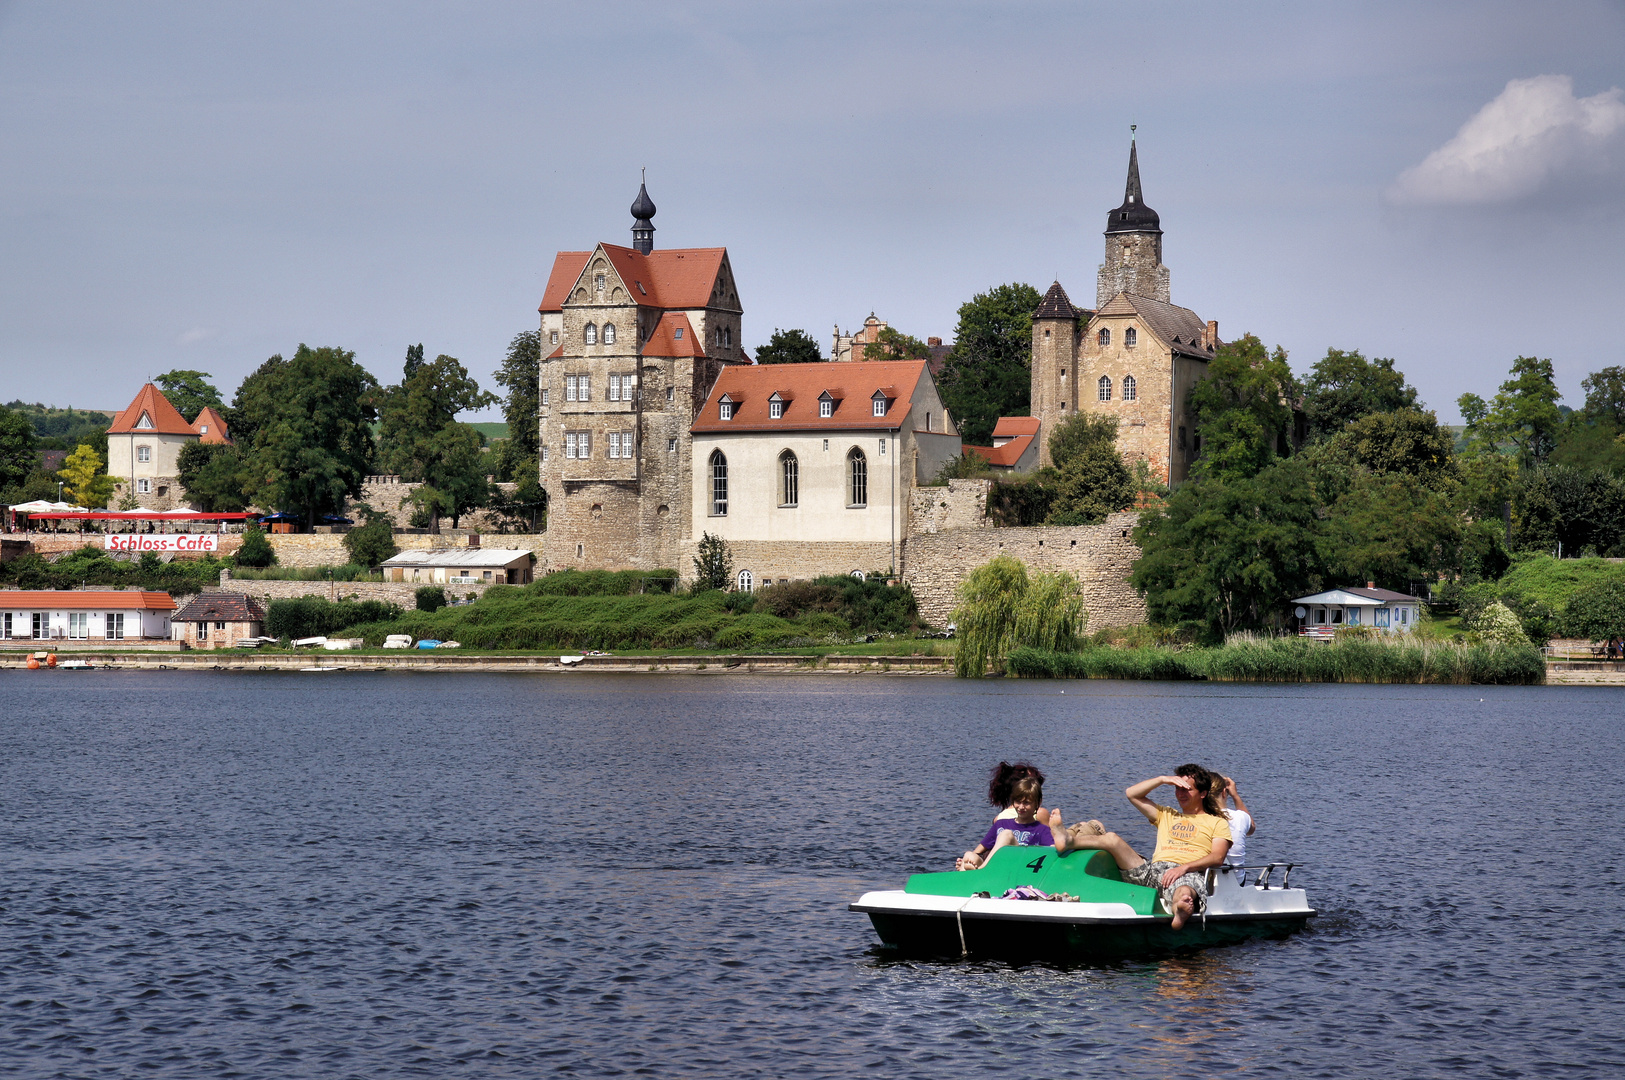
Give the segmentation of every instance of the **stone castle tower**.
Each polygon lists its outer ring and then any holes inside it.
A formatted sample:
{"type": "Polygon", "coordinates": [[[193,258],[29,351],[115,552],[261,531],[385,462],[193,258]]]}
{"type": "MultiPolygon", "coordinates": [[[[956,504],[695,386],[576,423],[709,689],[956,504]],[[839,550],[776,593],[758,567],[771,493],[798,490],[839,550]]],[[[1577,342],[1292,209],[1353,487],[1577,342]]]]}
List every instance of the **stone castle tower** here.
{"type": "Polygon", "coordinates": [[[1171,304],[1169,269],[1162,264],[1162,233],[1158,214],[1144,203],[1135,144],[1132,140],[1123,205],[1109,212],[1103,261],[1097,275],[1096,311],[1076,309],[1058,280],[1050,287],[1033,316],[1031,409],[1039,422],[1040,464],[1052,464],[1047,438],[1073,411],[1084,410],[1118,419],[1118,445],[1126,459],[1146,461],[1154,478],[1169,484],[1181,483],[1200,449],[1200,441],[1185,411],[1190,388],[1203,377],[1218,344],[1217,323],[1204,323],[1193,311],[1171,304]]]}
{"type": "Polygon", "coordinates": [[[539,474],[547,495],[548,521],[542,553],[545,566],[640,569],[680,566],[679,542],[690,535],[690,426],[719,374],[730,363],[748,362],[739,344],[742,310],[725,248],[654,250],[653,203],[642,185],[633,207],[632,247],[600,243],[592,251],[558,252],[540,307],[542,350],[539,378],[539,474]]]}

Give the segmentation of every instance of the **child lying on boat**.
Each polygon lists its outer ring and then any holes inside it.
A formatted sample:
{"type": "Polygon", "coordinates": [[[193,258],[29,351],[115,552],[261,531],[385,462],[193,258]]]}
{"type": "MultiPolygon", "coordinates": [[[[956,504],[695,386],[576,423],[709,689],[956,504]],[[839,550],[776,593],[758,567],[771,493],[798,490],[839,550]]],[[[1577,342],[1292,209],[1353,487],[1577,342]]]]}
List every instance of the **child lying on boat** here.
{"type": "Polygon", "coordinates": [[[996,819],[989,828],[981,843],[955,861],[957,870],[969,870],[981,867],[994,850],[1006,846],[1052,846],[1058,852],[1066,852],[1071,845],[1069,833],[1062,828],[1062,817],[1058,810],[1047,811],[1046,820],[1039,820],[1038,813],[1042,799],[1042,781],[1034,777],[1026,776],[1014,781],[1009,794],[1014,817],[996,819]]]}
{"type": "Polygon", "coordinates": [[[1157,845],[1149,863],[1116,833],[1098,832],[1096,821],[1074,826],[1067,837],[1071,848],[1104,850],[1111,853],[1125,881],[1158,889],[1159,898],[1172,916],[1171,927],[1178,931],[1189,917],[1206,904],[1205,870],[1222,864],[1231,845],[1230,825],[1221,812],[1219,778],[1197,764],[1186,764],[1176,769],[1175,775],[1153,777],[1126,789],[1125,796],[1157,829],[1157,845]],[[1148,796],[1162,785],[1172,786],[1180,809],[1176,810],[1153,803],[1148,796]]]}

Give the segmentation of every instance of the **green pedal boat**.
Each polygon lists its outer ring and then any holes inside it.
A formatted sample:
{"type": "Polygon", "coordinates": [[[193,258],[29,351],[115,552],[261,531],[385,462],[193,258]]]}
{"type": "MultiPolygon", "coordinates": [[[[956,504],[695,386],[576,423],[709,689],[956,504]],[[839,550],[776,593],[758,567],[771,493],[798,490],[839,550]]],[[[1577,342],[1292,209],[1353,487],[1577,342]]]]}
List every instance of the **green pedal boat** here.
{"type": "Polygon", "coordinates": [[[1210,894],[1205,915],[1194,915],[1177,932],[1157,900],[1157,890],[1124,882],[1108,852],[1081,850],[1058,854],[1050,847],[1006,847],[998,849],[981,870],[912,874],[903,890],[868,892],[848,908],[868,915],[883,943],[914,955],[1064,962],[1188,950],[1292,933],[1316,915],[1302,890],[1288,887],[1293,863],[1246,868],[1246,876],[1229,866],[1208,871],[1210,894]],[[1078,900],[1001,899],[1007,891],[1024,886],[1052,895],[1067,894],[1078,900]]]}

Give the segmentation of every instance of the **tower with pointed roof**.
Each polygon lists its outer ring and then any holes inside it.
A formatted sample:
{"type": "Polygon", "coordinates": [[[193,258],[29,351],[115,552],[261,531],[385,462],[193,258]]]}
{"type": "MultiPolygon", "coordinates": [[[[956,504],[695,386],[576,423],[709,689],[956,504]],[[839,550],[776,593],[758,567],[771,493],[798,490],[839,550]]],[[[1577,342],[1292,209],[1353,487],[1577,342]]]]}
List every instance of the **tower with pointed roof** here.
{"type": "Polygon", "coordinates": [[[690,425],[724,366],[749,361],[740,343],[742,311],[727,251],[723,248],[654,250],[653,203],[642,184],[632,209],[634,247],[600,243],[592,251],[558,252],[539,308],[543,350],[539,376],[539,475],[547,497],[547,525],[542,552],[547,568],[648,569],[682,567],[679,545],[689,534],[690,425]]]}
{"type": "Polygon", "coordinates": [[[116,506],[129,495],[142,510],[171,510],[184,507],[188,499],[179,480],[179,452],[190,442],[231,443],[225,420],[213,407],[205,407],[190,423],[169,401],[158,387],[150,382],[144,385],[128,407],[117,414],[108,430],[108,474],[116,481],[109,505],[116,506]]]}
{"type": "Polygon", "coordinates": [[[1162,262],[1162,236],[1159,215],[1144,202],[1136,144],[1132,141],[1123,203],[1109,213],[1105,234],[1105,259],[1098,269],[1095,311],[1076,309],[1058,280],[1053,284],[1033,314],[1031,413],[1039,420],[1040,464],[1052,464],[1047,441],[1057,426],[1078,410],[1111,416],[1118,421],[1118,446],[1128,460],[1145,462],[1154,478],[1171,485],[1183,482],[1200,451],[1200,437],[1187,413],[1188,391],[1203,378],[1219,344],[1217,322],[1204,322],[1191,310],[1171,304],[1169,270],[1162,262]]]}
{"type": "Polygon", "coordinates": [[[1144,202],[1135,142],[1132,138],[1123,204],[1109,213],[1105,237],[1105,260],[1098,269],[1096,307],[1104,307],[1109,300],[1121,293],[1140,295],[1166,303],[1170,303],[1170,284],[1168,268],[1162,264],[1162,236],[1159,215],[1144,202]]]}

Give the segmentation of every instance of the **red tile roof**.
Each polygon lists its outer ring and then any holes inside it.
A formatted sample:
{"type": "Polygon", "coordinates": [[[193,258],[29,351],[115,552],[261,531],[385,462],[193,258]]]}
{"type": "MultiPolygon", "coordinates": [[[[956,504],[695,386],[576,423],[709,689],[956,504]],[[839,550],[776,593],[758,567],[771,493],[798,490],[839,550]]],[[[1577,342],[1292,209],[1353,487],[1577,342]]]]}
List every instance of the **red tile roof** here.
{"type": "Polygon", "coordinates": [[[722,371],[691,431],[697,433],[756,431],[894,429],[900,426],[912,402],[913,393],[928,363],[924,360],[892,361],[825,362],[771,365],[731,365],[722,371]],[[885,417],[872,416],[871,396],[882,387],[892,399],[885,417]],[[769,417],[768,397],[776,391],[787,398],[782,419],[769,417]],[[724,393],[737,403],[732,420],[719,420],[718,403],[724,393]],[[819,417],[819,397],[826,392],[838,402],[833,417],[819,417]]]}
{"type": "MultiPolygon", "coordinates": [[[[708,307],[726,252],[725,248],[657,250],[647,255],[630,248],[602,243],[602,249],[638,304],[665,309],[694,309],[708,307]]],[[[559,252],[556,257],[539,311],[559,312],[591,256],[592,252],[559,252]]]]}
{"type": "Polygon", "coordinates": [[[175,610],[175,603],[167,592],[141,591],[12,590],[0,591],[0,610],[143,610],[168,612],[175,610]]]}
{"type": "Polygon", "coordinates": [[[993,434],[993,438],[1013,438],[1024,435],[1031,436],[1038,434],[1041,422],[1035,417],[1000,417],[997,422],[993,434]]]}
{"type": "Polygon", "coordinates": [[[149,382],[142,387],[129,407],[119,413],[108,430],[108,434],[119,433],[142,432],[156,434],[197,434],[193,428],[171,404],[156,386],[149,382]],[[144,428],[136,426],[144,412],[150,419],[152,426],[144,428]]]}
{"type": "Polygon", "coordinates": [[[641,351],[642,357],[705,357],[704,343],[694,329],[687,316],[680,312],[668,312],[662,316],[641,351]]]}
{"type": "Polygon", "coordinates": [[[233,441],[229,438],[227,425],[223,417],[212,406],[204,408],[194,420],[192,426],[193,431],[200,434],[200,442],[214,444],[229,444],[233,441]],[[202,430],[206,427],[207,431],[202,430]]]}
{"type": "Polygon", "coordinates": [[[206,592],[197,596],[171,618],[177,622],[218,621],[233,622],[264,622],[265,613],[259,602],[246,594],[225,592],[206,592]]]}
{"type": "Polygon", "coordinates": [[[973,453],[983,457],[990,465],[1014,468],[1033,442],[1033,436],[1017,436],[1002,445],[994,448],[963,445],[962,449],[966,453],[973,453]]]}

